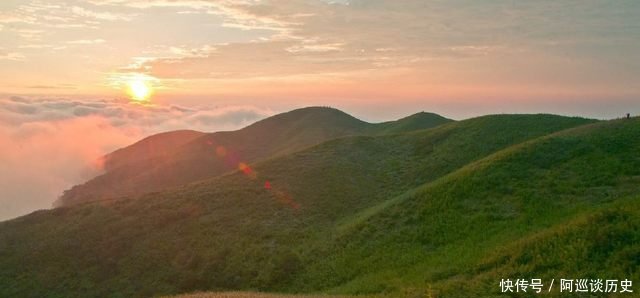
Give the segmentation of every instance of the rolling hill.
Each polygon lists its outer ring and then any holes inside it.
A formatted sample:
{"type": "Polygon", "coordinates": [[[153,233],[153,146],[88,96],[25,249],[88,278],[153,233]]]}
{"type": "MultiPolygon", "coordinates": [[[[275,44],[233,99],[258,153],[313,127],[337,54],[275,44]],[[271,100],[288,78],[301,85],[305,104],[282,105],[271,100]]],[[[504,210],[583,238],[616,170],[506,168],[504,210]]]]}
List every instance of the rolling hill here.
{"type": "Polygon", "coordinates": [[[161,190],[216,176],[236,169],[239,162],[249,163],[291,153],[335,138],[354,135],[377,135],[387,133],[398,133],[434,127],[452,121],[441,116],[430,113],[419,113],[396,121],[374,124],[365,122],[336,109],[321,107],[311,107],[291,111],[268,118],[237,131],[212,133],[207,134],[190,131],[179,131],[155,135],[106,156],[104,174],[64,192],[55,206],[75,204],[94,200],[132,195],[161,190]]]}
{"type": "MultiPolygon", "coordinates": [[[[433,295],[445,297],[481,297],[501,294],[498,282],[503,278],[541,278],[548,283],[553,279],[627,279],[635,281],[640,279],[640,162],[640,118],[593,124],[563,131],[516,145],[469,164],[441,178],[413,189],[381,205],[367,210],[338,226],[333,242],[320,251],[322,261],[309,266],[297,283],[292,283],[292,289],[304,288],[311,280],[324,282],[308,289],[344,293],[392,292],[409,287],[418,295],[433,295]]],[[[552,296],[560,296],[558,287],[552,296]]]]}
{"type": "Polygon", "coordinates": [[[430,290],[457,295],[454,285],[461,275],[477,281],[467,286],[470,291],[482,291],[496,272],[511,272],[515,266],[501,260],[515,260],[538,231],[543,233],[581,214],[595,214],[610,203],[637,190],[635,166],[638,160],[631,152],[638,149],[638,121],[595,123],[591,120],[547,115],[495,115],[444,124],[434,128],[399,134],[365,135],[338,138],[295,152],[271,158],[230,173],[167,190],[116,200],[105,200],[41,211],[0,224],[0,283],[11,286],[0,288],[0,296],[47,297],[141,297],[209,290],[217,291],[234,290],[355,294],[430,290]],[[559,177],[567,177],[568,186],[557,182],[559,177]],[[607,162],[593,163],[604,156],[607,162]]]}

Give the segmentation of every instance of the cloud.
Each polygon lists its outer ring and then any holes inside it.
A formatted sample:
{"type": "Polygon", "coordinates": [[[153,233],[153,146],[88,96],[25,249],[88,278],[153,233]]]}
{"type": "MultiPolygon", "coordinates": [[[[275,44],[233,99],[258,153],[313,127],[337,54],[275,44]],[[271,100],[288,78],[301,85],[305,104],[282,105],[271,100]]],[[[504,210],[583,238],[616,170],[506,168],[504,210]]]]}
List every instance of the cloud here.
{"type": "MultiPolygon", "coordinates": [[[[501,41],[480,38],[471,31],[483,24],[470,17],[474,15],[474,9],[466,9],[463,13],[449,12],[444,18],[441,12],[451,7],[434,2],[416,1],[353,1],[341,3],[303,0],[294,0],[283,2],[247,1],[169,1],[157,0],[140,3],[136,1],[125,3],[135,7],[178,6],[224,16],[223,26],[249,30],[270,29],[275,33],[259,41],[211,45],[212,51],[200,51],[197,55],[178,57],[159,57],[140,64],[137,71],[161,78],[223,79],[236,78],[273,78],[299,75],[346,74],[374,70],[420,68],[428,61],[439,59],[458,59],[508,51],[501,41]],[[394,49],[385,51],[379,49],[394,49]]],[[[119,0],[103,0],[111,4],[125,4],[119,0]]]]}
{"type": "Polygon", "coordinates": [[[97,164],[91,163],[96,157],[118,145],[134,142],[139,132],[135,130],[126,130],[112,126],[103,118],[94,116],[63,120],[54,122],[36,122],[24,123],[17,127],[0,126],[0,158],[0,201],[0,220],[6,219],[25,214],[34,210],[50,207],[51,203],[63,189],[83,180],[98,172],[97,164]]]}
{"type": "Polygon", "coordinates": [[[96,116],[104,118],[112,125],[116,127],[125,126],[144,128],[144,133],[151,133],[185,128],[206,131],[215,131],[225,129],[231,129],[265,117],[273,113],[269,110],[247,105],[241,106],[209,107],[185,107],[177,105],[141,105],[122,100],[82,100],[58,98],[34,98],[14,96],[10,98],[0,99],[0,124],[15,125],[20,125],[25,123],[57,121],[65,120],[88,116],[96,116]]]}
{"type": "Polygon", "coordinates": [[[292,53],[303,52],[321,52],[338,51],[342,50],[343,43],[339,43],[319,44],[312,42],[307,41],[300,45],[295,45],[285,49],[287,51],[292,53]]]}
{"type": "Polygon", "coordinates": [[[84,45],[95,44],[100,44],[106,42],[104,39],[84,39],[82,40],[77,40],[69,41],[66,43],[71,44],[80,44],[84,45]]]}
{"type": "Polygon", "coordinates": [[[77,86],[70,84],[57,84],[55,85],[31,85],[25,86],[26,88],[33,89],[41,89],[58,90],[73,89],[77,89],[77,86]]]}
{"type": "Polygon", "coordinates": [[[178,57],[150,59],[138,64],[138,68],[130,68],[126,71],[146,73],[159,78],[180,78],[184,79],[205,78],[226,79],[272,77],[307,74],[319,74],[351,71],[372,68],[374,58],[364,56],[356,52],[343,53],[337,44],[308,44],[303,47],[297,47],[297,41],[268,41],[248,43],[236,43],[225,45],[220,45],[206,54],[202,51],[197,55],[178,57]]]}
{"type": "Polygon", "coordinates": [[[79,6],[75,6],[70,9],[76,15],[84,17],[98,20],[111,21],[119,21],[117,20],[127,21],[131,20],[134,15],[124,14],[120,14],[108,12],[99,12],[90,10],[79,6]]]}
{"type": "Polygon", "coordinates": [[[5,7],[0,8],[0,31],[7,31],[16,35],[21,38],[13,42],[21,46],[20,42],[25,41],[30,42],[45,39],[50,39],[58,34],[50,34],[56,32],[67,33],[69,29],[94,29],[103,28],[99,26],[102,22],[131,21],[137,14],[133,13],[113,12],[104,10],[98,11],[78,6],[71,6],[70,4],[58,0],[56,4],[48,3],[45,1],[33,1],[23,4],[10,4],[5,7]],[[9,23],[12,26],[4,26],[9,23]]]}
{"type": "MultiPolygon", "coordinates": [[[[147,9],[155,7],[173,7],[179,12],[214,14],[223,17],[223,26],[248,30],[268,30],[269,34],[253,41],[209,45],[213,51],[200,51],[197,56],[160,55],[141,64],[138,71],[161,78],[208,79],[225,79],[280,78],[307,75],[369,73],[376,71],[391,73],[400,70],[406,70],[416,77],[431,77],[435,71],[439,77],[447,77],[454,82],[482,82],[488,78],[510,80],[521,79],[514,84],[525,84],[531,78],[527,75],[512,75],[515,70],[537,70],[544,62],[564,64],[559,67],[568,81],[576,77],[581,80],[584,72],[566,59],[566,53],[576,53],[571,58],[582,61],[583,65],[601,63],[593,69],[611,67],[614,56],[606,62],[598,57],[607,57],[611,42],[628,53],[635,53],[639,45],[631,10],[639,4],[630,3],[611,5],[596,1],[566,2],[493,1],[489,3],[468,3],[462,6],[460,2],[412,0],[387,1],[377,0],[327,1],[298,0],[282,1],[253,1],[133,0],[93,0],[101,5],[117,5],[147,9]],[[497,65],[502,63],[517,66],[487,68],[486,64],[497,65]],[[468,71],[474,68],[482,68],[482,71],[468,71]],[[564,15],[569,10],[571,17],[564,15]],[[586,49],[601,49],[590,52],[586,49]]],[[[547,73],[536,73],[536,79],[542,81],[559,72],[555,69],[547,73]]]]}
{"type": "Polygon", "coordinates": [[[100,156],[130,144],[148,135],[160,132],[179,129],[193,129],[203,131],[215,131],[236,129],[272,114],[272,111],[252,106],[233,106],[206,108],[198,108],[173,105],[156,105],[146,106],[120,101],[99,101],[56,98],[38,98],[13,97],[0,99],[0,145],[0,178],[0,220],[22,215],[37,209],[48,208],[62,191],[99,173],[101,169],[96,162],[100,156]]]}
{"type": "MultiPolygon", "coordinates": [[[[283,34],[288,32],[290,26],[297,23],[266,13],[259,13],[264,10],[268,11],[273,10],[274,4],[264,4],[258,0],[220,0],[216,1],[200,0],[91,0],[90,3],[99,6],[122,6],[132,8],[143,9],[156,8],[160,7],[165,8],[188,9],[187,11],[183,10],[176,11],[177,13],[188,14],[196,14],[200,13],[223,16],[226,19],[222,26],[247,30],[269,30],[278,32],[283,34]]],[[[293,18],[303,16],[306,14],[293,14],[293,18]]],[[[275,6],[288,6],[285,1],[275,6]]]]}
{"type": "MultiPolygon", "coordinates": [[[[496,91],[508,86],[514,89],[519,86],[566,85],[568,89],[597,84],[615,89],[637,86],[640,41],[635,20],[640,1],[505,1],[365,0],[338,1],[328,0],[108,0],[64,1],[43,0],[5,6],[7,11],[0,11],[0,24],[7,24],[1,33],[9,35],[7,47],[12,53],[24,52],[29,63],[40,61],[53,67],[43,67],[41,84],[48,84],[70,65],[87,73],[68,72],[75,79],[93,83],[102,79],[110,80],[112,72],[137,72],[162,79],[161,85],[172,79],[183,80],[185,86],[193,86],[205,81],[211,85],[221,85],[198,92],[215,94],[222,91],[241,96],[244,90],[233,90],[221,84],[234,84],[245,79],[244,86],[267,80],[288,83],[301,78],[322,84],[327,77],[338,78],[345,84],[359,83],[364,90],[374,84],[370,76],[383,77],[399,88],[406,80],[396,74],[404,74],[415,83],[402,89],[416,89],[416,96],[430,95],[434,85],[450,90],[461,85],[473,88],[491,84],[496,91]],[[94,47],[89,54],[81,47],[70,46],[67,42],[90,44],[101,42],[101,37],[108,41],[108,46],[94,47]],[[64,51],[65,55],[51,54],[50,48],[64,51]],[[138,40],[141,35],[145,37],[143,44],[138,40]],[[58,56],[68,63],[59,63],[58,56]]],[[[327,85],[322,92],[328,97],[335,88],[327,85]]],[[[19,60],[21,56],[5,55],[2,60],[19,60]]],[[[15,88],[12,93],[33,91],[15,88]]],[[[12,86],[26,86],[30,83],[20,82],[12,86]]],[[[308,92],[294,95],[301,97],[310,96],[308,92]]]]}
{"type": "Polygon", "coordinates": [[[2,48],[0,48],[0,61],[2,60],[17,61],[21,61],[25,60],[25,55],[21,53],[17,52],[8,51],[2,48]]]}
{"type": "MultiPolygon", "coordinates": [[[[216,5],[214,1],[202,0],[89,0],[89,3],[96,5],[107,5],[111,6],[122,5],[135,8],[139,8],[143,9],[157,7],[177,7],[197,9],[210,8],[216,5]]],[[[226,2],[224,1],[218,1],[221,2],[226,2]]]]}

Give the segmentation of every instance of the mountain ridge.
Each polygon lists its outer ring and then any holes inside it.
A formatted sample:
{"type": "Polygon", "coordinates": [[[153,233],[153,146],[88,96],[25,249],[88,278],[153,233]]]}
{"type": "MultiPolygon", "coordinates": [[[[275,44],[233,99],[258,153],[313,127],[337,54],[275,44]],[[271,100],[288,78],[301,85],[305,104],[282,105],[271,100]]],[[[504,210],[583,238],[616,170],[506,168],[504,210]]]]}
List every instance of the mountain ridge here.
{"type": "MultiPolygon", "coordinates": [[[[238,130],[212,133],[188,133],[187,138],[174,142],[179,146],[171,146],[161,154],[138,156],[140,144],[121,149],[107,156],[116,156],[108,160],[119,167],[112,166],[103,174],[64,192],[57,202],[57,206],[65,205],[104,198],[114,198],[160,190],[216,176],[236,169],[240,162],[246,163],[294,152],[334,138],[352,135],[375,135],[392,131],[396,133],[418,129],[426,129],[452,121],[436,114],[417,114],[399,120],[376,124],[365,122],[334,108],[322,107],[307,107],[272,116],[238,130]],[[118,154],[127,157],[118,159],[118,154]],[[219,155],[225,155],[224,160],[219,155]]],[[[147,137],[147,142],[154,141],[173,132],[147,137]]]]}

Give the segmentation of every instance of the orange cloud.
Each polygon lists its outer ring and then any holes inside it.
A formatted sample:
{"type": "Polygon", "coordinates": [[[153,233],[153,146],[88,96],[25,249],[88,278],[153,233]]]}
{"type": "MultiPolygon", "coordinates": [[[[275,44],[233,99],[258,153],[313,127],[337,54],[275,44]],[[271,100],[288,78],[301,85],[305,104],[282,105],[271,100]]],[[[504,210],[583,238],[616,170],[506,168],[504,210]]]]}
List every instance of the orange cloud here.
{"type": "Polygon", "coordinates": [[[0,126],[0,170],[0,220],[28,213],[36,209],[49,208],[52,202],[62,190],[93,176],[99,173],[101,165],[96,162],[100,156],[116,148],[132,143],[141,137],[142,131],[133,127],[115,127],[105,118],[98,116],[85,117],[43,122],[24,123],[16,127],[0,126]]]}
{"type": "Polygon", "coordinates": [[[126,146],[150,134],[177,129],[200,129],[206,131],[213,131],[235,129],[271,114],[271,111],[249,106],[234,106],[204,109],[196,109],[173,105],[142,106],[116,101],[100,101],[57,99],[34,99],[14,97],[9,99],[0,99],[0,175],[0,220],[22,215],[37,209],[48,208],[63,190],[97,175],[101,170],[100,157],[118,148],[126,146]]]}

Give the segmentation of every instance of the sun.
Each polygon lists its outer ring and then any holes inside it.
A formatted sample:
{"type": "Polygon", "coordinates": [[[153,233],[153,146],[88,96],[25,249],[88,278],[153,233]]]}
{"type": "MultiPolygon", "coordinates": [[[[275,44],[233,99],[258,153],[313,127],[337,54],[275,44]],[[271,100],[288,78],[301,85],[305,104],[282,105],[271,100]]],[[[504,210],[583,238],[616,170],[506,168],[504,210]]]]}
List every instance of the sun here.
{"type": "Polygon", "coordinates": [[[140,79],[134,79],[127,82],[128,88],[128,93],[132,100],[139,102],[144,102],[148,101],[151,95],[152,89],[150,85],[144,80],[140,79]]]}

